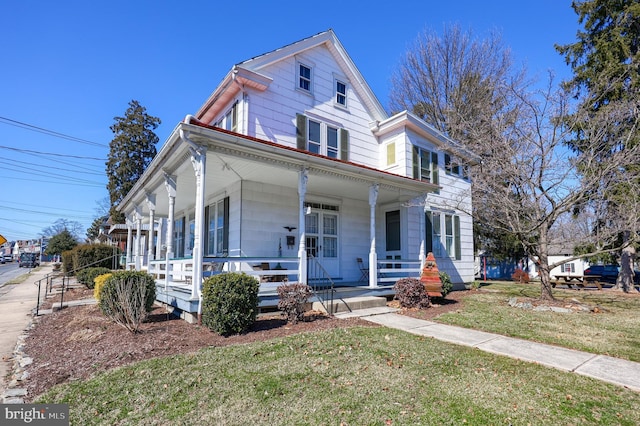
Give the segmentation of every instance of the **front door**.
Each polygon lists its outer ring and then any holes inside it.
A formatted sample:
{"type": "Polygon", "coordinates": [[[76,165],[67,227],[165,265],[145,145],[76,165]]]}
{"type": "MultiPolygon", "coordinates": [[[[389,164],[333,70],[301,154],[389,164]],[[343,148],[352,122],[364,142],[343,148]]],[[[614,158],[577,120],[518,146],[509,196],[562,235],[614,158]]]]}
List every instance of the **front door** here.
{"type": "Polygon", "coordinates": [[[339,263],[338,259],[339,245],[339,216],[337,211],[330,211],[316,210],[312,209],[310,213],[305,216],[306,247],[308,256],[316,258],[329,275],[334,278],[339,276],[339,263]]]}

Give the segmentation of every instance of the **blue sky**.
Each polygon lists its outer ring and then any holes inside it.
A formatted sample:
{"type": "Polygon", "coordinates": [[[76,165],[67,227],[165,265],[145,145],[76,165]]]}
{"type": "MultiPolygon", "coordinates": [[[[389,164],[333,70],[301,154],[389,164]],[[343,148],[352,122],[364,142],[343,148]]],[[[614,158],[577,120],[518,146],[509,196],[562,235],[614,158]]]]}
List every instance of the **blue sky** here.
{"type": "Polygon", "coordinates": [[[453,2],[414,0],[398,2],[322,1],[315,4],[296,1],[255,2],[171,1],[29,1],[4,2],[1,8],[4,19],[0,31],[0,231],[8,240],[37,238],[42,230],[61,218],[81,223],[87,229],[97,215],[98,201],[107,197],[105,167],[113,119],[124,114],[130,100],[136,99],[163,122],[156,132],[160,139],[159,149],[174,128],[186,115],[195,113],[233,64],[332,28],[385,108],[391,74],[406,51],[424,29],[442,30],[444,24],[458,24],[481,37],[493,28],[501,32],[504,44],[510,47],[517,63],[526,65],[530,77],[545,78],[548,69],[554,71],[558,79],[570,77],[570,70],[554,49],[554,43],[573,43],[579,25],[570,0],[541,0],[528,2],[460,0],[453,2]],[[72,138],[63,138],[46,132],[55,132],[72,138]]]}

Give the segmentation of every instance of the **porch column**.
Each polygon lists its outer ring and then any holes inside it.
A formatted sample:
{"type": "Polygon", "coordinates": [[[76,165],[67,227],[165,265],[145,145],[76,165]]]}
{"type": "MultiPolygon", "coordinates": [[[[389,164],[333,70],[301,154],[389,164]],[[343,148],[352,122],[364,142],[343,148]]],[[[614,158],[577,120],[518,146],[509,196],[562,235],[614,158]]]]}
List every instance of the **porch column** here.
{"type": "Polygon", "coordinates": [[[149,226],[148,239],[147,260],[146,264],[149,270],[150,262],[151,260],[155,260],[154,250],[155,228],[155,219],[156,199],[155,194],[147,194],[146,199],[149,210],[149,226]]]}
{"type": "Polygon", "coordinates": [[[136,207],[134,215],[136,222],[136,230],[135,255],[135,270],[140,272],[141,268],[141,238],[142,218],[142,214],[140,208],[136,207]]]}
{"type": "Polygon", "coordinates": [[[132,225],[131,218],[127,216],[126,220],[127,230],[127,241],[126,248],[127,246],[126,256],[125,269],[128,269],[128,265],[132,262],[132,225]]]}
{"type": "Polygon", "coordinates": [[[195,218],[194,243],[192,252],[193,260],[193,274],[192,281],[191,298],[195,299],[200,297],[201,286],[202,282],[203,240],[205,200],[206,157],[206,147],[201,146],[195,147],[189,147],[191,155],[191,161],[194,169],[196,181],[195,218]]]}
{"type": "Polygon", "coordinates": [[[299,222],[298,229],[300,230],[299,235],[299,248],[298,252],[299,266],[299,271],[298,282],[301,284],[307,284],[307,264],[306,241],[306,230],[305,215],[304,202],[307,189],[308,173],[307,168],[302,168],[299,173],[298,191],[299,199],[299,222]]]}
{"type": "Polygon", "coordinates": [[[375,212],[379,190],[379,184],[372,184],[369,189],[370,222],[370,242],[369,265],[369,286],[373,288],[377,287],[377,264],[376,241],[376,216],[375,212]]]}
{"type": "Polygon", "coordinates": [[[165,186],[167,190],[169,201],[166,238],[165,276],[165,292],[167,289],[168,285],[171,281],[171,266],[170,261],[173,257],[173,235],[174,213],[177,182],[176,176],[172,176],[165,173],[165,186]]]}
{"type": "Polygon", "coordinates": [[[426,239],[425,241],[426,235],[426,229],[425,218],[427,207],[426,201],[425,203],[419,206],[418,207],[420,218],[419,216],[420,232],[420,246],[419,250],[420,270],[424,269],[424,264],[426,257],[426,239]]]}

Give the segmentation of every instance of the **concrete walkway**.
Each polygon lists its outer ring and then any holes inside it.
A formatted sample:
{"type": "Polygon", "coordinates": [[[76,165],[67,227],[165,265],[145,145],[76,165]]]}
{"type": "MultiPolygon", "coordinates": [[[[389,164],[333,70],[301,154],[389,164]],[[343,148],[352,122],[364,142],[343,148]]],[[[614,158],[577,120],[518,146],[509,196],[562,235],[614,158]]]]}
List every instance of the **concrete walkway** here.
{"type": "Polygon", "coordinates": [[[414,334],[433,338],[452,343],[476,348],[487,352],[536,363],[568,372],[572,372],[628,388],[640,393],[640,363],[620,359],[607,356],[577,351],[556,346],[528,341],[485,332],[437,323],[396,314],[394,309],[386,308],[372,308],[335,315],[342,318],[357,317],[387,327],[401,330],[414,334]]]}

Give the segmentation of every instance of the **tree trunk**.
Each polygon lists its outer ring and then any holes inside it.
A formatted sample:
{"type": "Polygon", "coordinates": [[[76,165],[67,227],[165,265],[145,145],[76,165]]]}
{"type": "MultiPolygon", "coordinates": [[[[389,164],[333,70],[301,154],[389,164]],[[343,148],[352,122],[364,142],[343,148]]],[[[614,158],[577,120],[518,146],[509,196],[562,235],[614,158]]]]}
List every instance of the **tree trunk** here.
{"type": "MultiPolygon", "coordinates": [[[[634,272],[635,248],[633,245],[629,245],[623,248],[621,255],[620,270],[616,283],[612,289],[623,291],[627,293],[634,289],[634,272]]],[[[625,232],[625,240],[628,240],[628,234],[625,232]]]]}
{"type": "Polygon", "coordinates": [[[539,273],[541,281],[541,291],[540,300],[554,300],[554,296],[553,296],[551,283],[550,276],[550,272],[547,261],[543,266],[541,261],[539,265],[539,273]]]}

